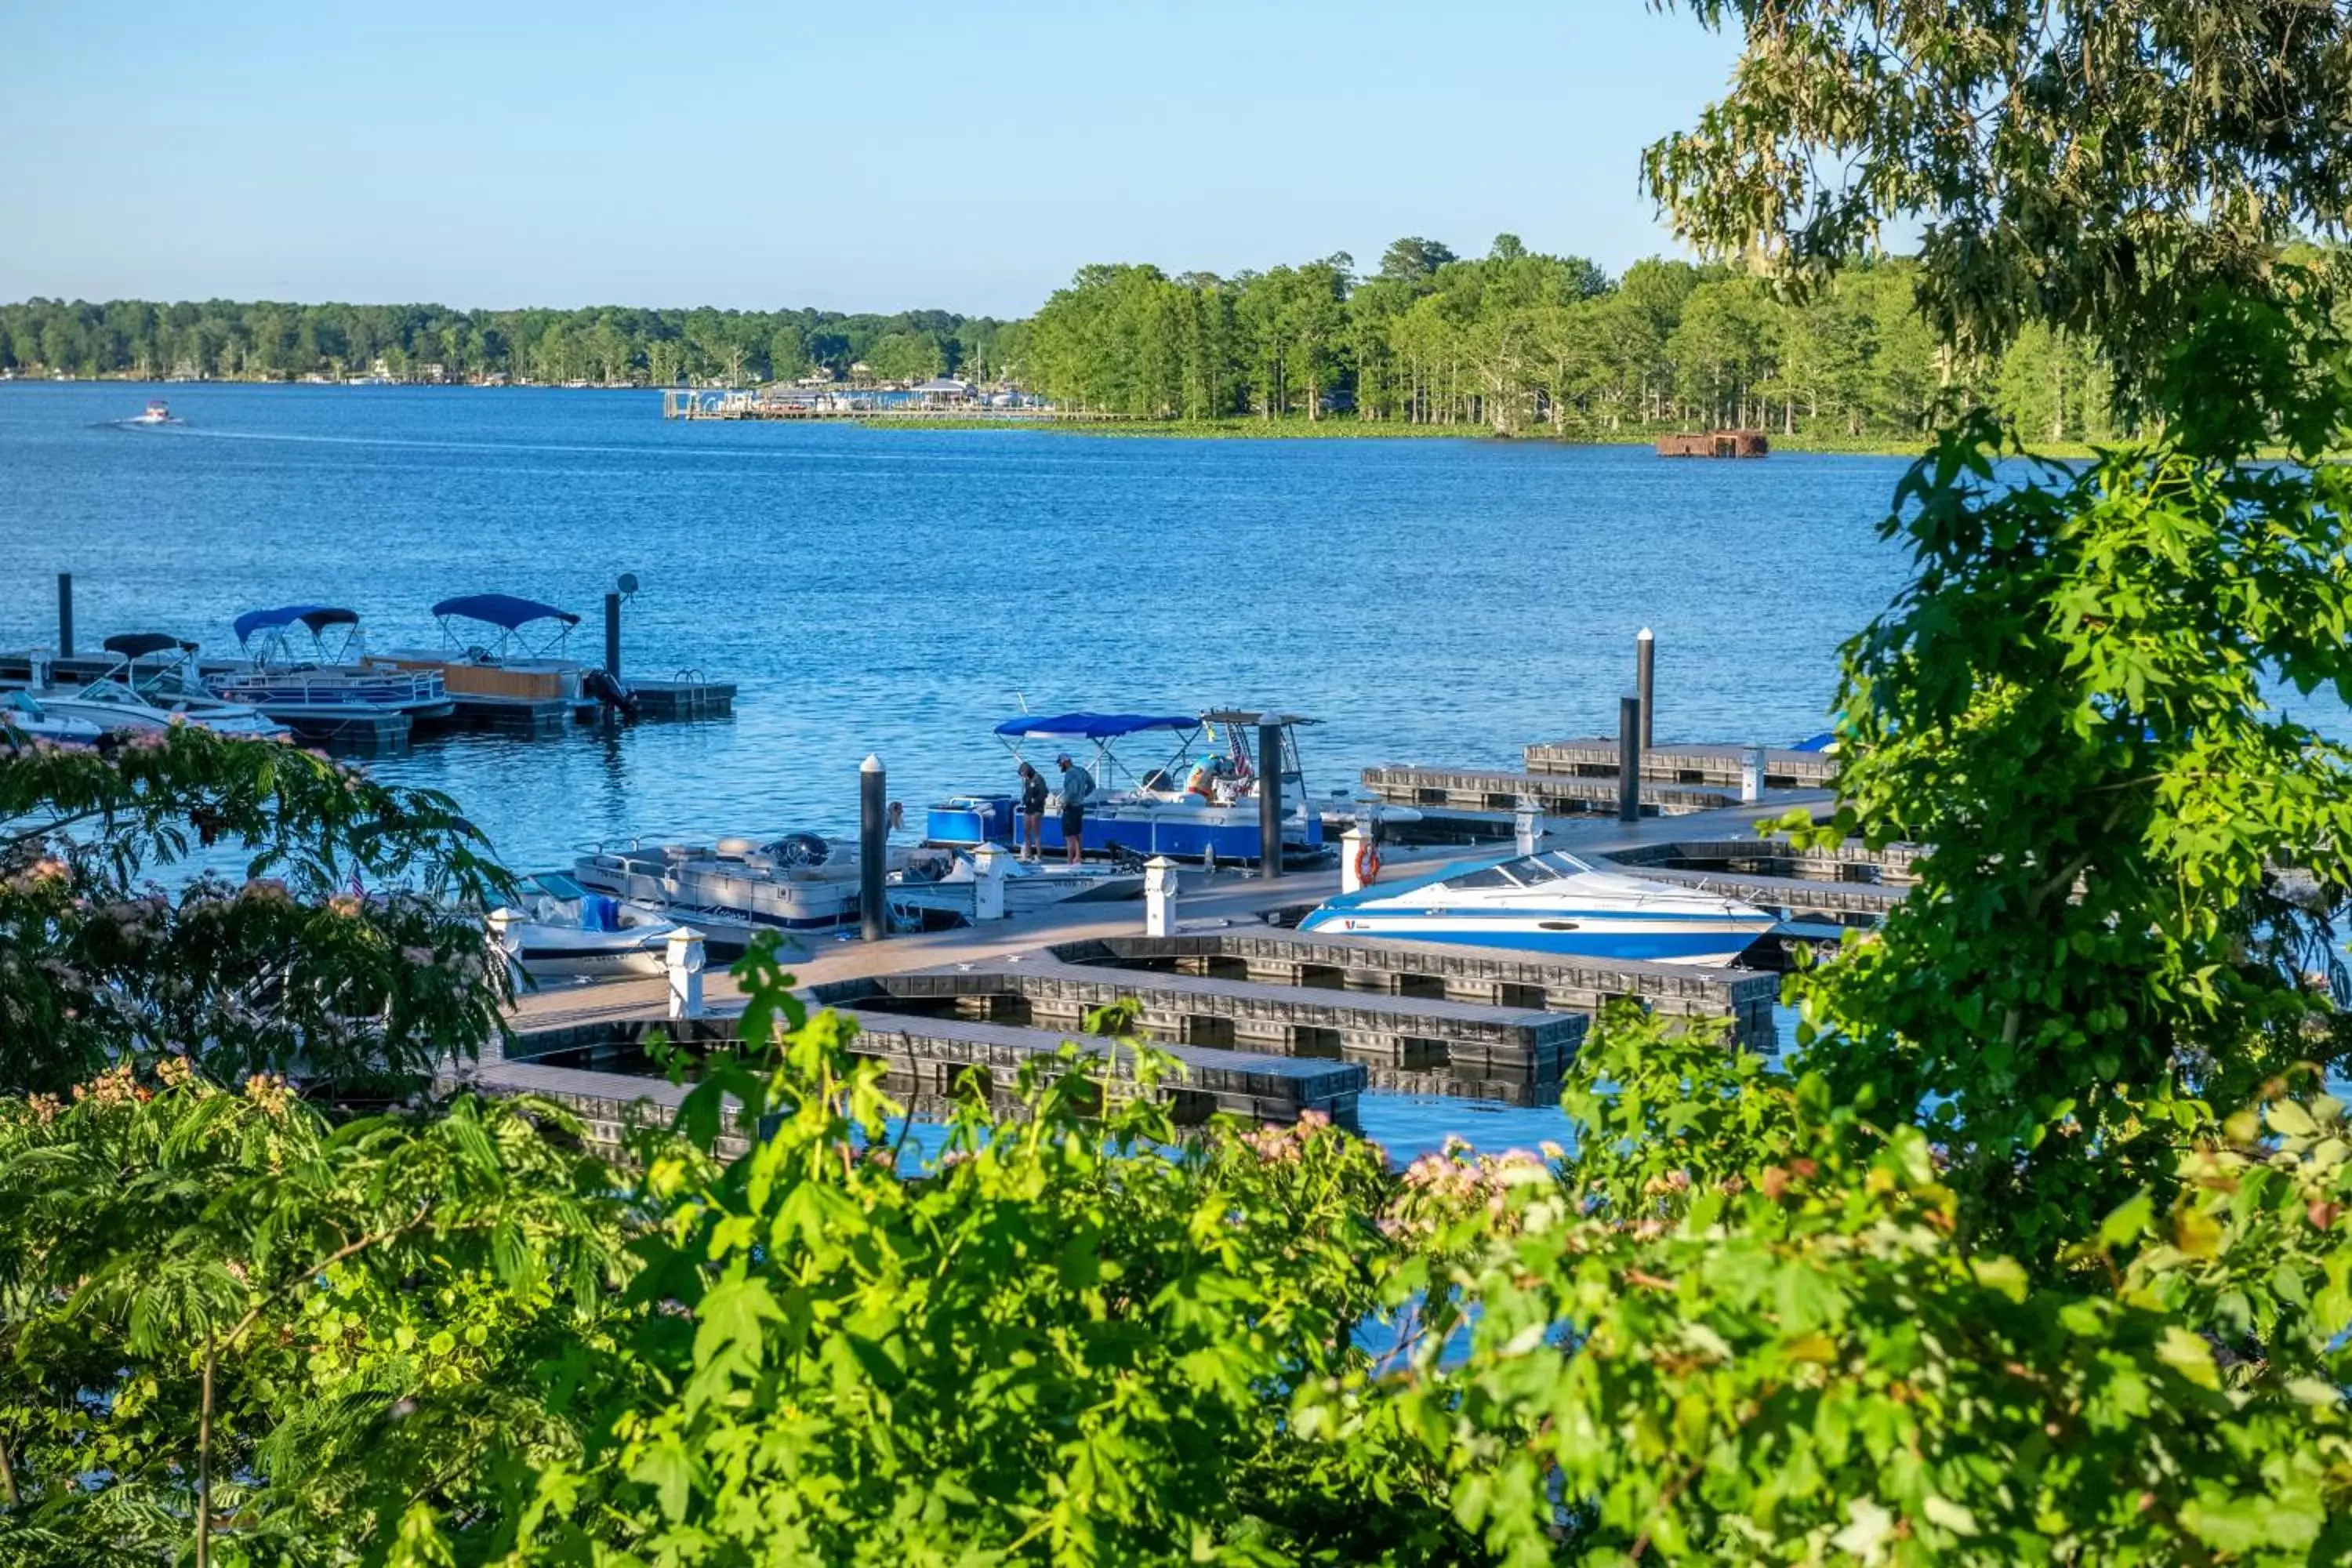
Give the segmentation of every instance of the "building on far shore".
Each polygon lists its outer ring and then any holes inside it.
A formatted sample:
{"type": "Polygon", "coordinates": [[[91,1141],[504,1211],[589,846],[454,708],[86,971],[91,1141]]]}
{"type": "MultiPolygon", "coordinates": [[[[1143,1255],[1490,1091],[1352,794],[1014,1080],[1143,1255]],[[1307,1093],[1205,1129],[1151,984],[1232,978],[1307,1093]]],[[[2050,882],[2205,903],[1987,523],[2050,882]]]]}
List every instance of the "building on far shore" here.
{"type": "Polygon", "coordinates": [[[968,407],[981,404],[980,390],[975,384],[959,379],[942,376],[918,384],[908,388],[928,407],[968,407]]]}

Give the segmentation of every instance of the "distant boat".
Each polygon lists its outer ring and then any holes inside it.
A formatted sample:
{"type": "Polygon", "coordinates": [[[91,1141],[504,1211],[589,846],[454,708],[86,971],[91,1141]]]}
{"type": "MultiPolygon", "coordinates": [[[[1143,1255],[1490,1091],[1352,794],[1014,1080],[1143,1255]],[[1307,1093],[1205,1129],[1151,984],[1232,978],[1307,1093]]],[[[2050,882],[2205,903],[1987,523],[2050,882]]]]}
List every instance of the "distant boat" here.
{"type": "Polygon", "coordinates": [[[183,424],[183,420],[171,414],[166,402],[161,398],[149,401],[143,413],[126,421],[127,424],[148,426],[183,424]]]}

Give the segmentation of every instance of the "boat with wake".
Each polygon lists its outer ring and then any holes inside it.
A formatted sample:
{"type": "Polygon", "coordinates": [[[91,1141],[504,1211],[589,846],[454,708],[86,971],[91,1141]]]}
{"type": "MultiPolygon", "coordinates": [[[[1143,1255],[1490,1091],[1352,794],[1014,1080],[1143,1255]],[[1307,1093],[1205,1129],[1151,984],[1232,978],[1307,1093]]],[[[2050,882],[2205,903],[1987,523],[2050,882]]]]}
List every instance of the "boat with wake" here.
{"type": "Polygon", "coordinates": [[[1522,856],[1452,863],[1395,883],[1381,883],[1325,901],[1300,922],[1300,931],[1531,951],[1553,954],[1709,966],[1726,965],[1779,924],[1777,917],[1762,909],[1711,892],[1601,868],[1566,851],[1554,849],[1522,856]]]}
{"type": "Polygon", "coordinates": [[[185,421],[172,415],[164,399],[151,399],[142,413],[121,421],[126,426],[145,427],[183,425],[185,421]]]}

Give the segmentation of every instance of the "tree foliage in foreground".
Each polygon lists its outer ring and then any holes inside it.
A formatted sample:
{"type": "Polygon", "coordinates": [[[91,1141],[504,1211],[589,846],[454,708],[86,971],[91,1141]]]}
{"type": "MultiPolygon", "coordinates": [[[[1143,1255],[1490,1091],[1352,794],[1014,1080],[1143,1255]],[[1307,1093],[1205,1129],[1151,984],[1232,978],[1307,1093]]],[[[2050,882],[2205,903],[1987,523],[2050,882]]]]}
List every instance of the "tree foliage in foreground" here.
{"type": "Polygon", "coordinates": [[[344,1084],[414,1082],[446,1057],[473,1055],[499,1031],[505,974],[483,942],[478,910],[508,884],[477,831],[444,795],[381,785],[359,771],[293,747],[183,726],[83,749],[27,742],[0,717],[0,1089],[53,1091],[112,1065],[184,1052],[226,1082],[265,1070],[344,1084]]]}
{"type": "Polygon", "coordinates": [[[1643,174],[1683,235],[1711,255],[1750,257],[1801,280],[1874,252],[1887,225],[1922,225],[1918,297],[1938,338],[1966,353],[1997,353],[2031,324],[2072,332],[2113,354],[2128,391],[2158,364],[2210,293],[2267,295],[2282,245],[2305,232],[2341,237],[2352,204],[2352,9],[2337,0],[1687,0],[1704,25],[1742,29],[1746,46],[1727,97],[1646,153],[1643,174]]]}

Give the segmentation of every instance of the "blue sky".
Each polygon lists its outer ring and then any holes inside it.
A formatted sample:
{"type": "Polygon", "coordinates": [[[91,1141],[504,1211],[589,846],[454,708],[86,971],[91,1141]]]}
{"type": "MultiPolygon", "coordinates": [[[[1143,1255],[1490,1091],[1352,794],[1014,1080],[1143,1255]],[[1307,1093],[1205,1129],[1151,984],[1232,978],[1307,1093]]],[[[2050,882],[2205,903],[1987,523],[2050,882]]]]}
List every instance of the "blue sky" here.
{"type": "Polygon", "coordinates": [[[1348,250],[1368,267],[1397,235],[1423,234],[1477,253],[1501,230],[1610,267],[1675,247],[1637,186],[1639,149],[1691,119],[1722,86],[1737,50],[1680,14],[1654,14],[1640,0],[1492,0],[1486,5],[1010,3],[541,4],[69,5],[61,0],[8,0],[0,8],[0,295],[436,301],[467,307],[614,303],[1025,313],[1083,263],[1123,259],[1225,271],[1348,250]]]}

